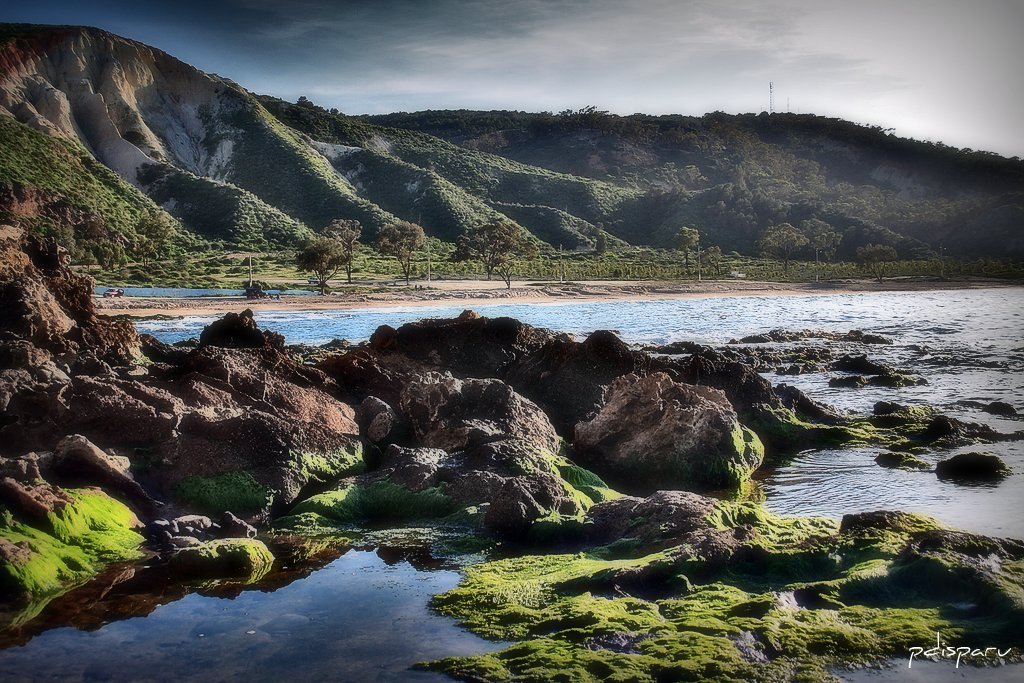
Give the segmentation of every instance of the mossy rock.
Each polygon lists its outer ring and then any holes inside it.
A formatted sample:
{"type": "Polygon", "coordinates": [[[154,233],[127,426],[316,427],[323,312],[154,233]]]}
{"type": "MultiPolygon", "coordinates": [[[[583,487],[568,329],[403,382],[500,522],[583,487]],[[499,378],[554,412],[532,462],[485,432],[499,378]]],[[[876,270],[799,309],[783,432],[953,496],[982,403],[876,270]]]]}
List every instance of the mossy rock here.
{"type": "Polygon", "coordinates": [[[134,559],[141,556],[139,548],[144,539],[134,530],[139,524],[134,514],[125,505],[97,490],[87,489],[68,489],[72,501],[61,509],[48,513],[49,533],[17,521],[7,512],[0,517],[0,543],[4,544],[4,558],[0,565],[0,593],[9,597],[29,599],[56,594],[91,577],[107,563],[134,559]]]}
{"type": "Polygon", "coordinates": [[[255,539],[223,539],[180,550],[171,557],[168,565],[170,573],[177,578],[186,580],[209,579],[236,579],[246,583],[251,583],[259,580],[269,572],[274,562],[274,556],[262,541],[255,539]]]}
{"type": "Polygon", "coordinates": [[[931,466],[928,462],[909,453],[903,452],[882,452],[874,460],[879,466],[892,469],[917,470],[930,470],[931,466]]]}

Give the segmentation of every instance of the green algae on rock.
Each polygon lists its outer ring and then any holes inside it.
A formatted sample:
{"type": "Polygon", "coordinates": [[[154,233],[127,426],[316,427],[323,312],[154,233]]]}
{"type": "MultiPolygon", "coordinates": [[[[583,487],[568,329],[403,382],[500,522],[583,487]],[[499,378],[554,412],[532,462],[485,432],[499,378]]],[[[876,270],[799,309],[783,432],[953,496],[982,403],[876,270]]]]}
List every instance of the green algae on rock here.
{"type": "Polygon", "coordinates": [[[840,527],[828,520],[778,518],[753,504],[716,502],[707,518],[708,529],[729,529],[743,540],[727,561],[716,566],[695,555],[689,543],[659,552],[612,559],[622,551],[604,547],[573,554],[525,556],[488,562],[470,568],[460,586],[434,598],[433,607],[487,638],[520,641],[501,651],[477,656],[447,658],[422,665],[466,681],[535,680],[826,681],[832,667],[880,660],[907,653],[907,648],[933,641],[936,632],[968,641],[1020,648],[1023,544],[946,531],[930,518],[906,513],[869,513],[847,516],[840,527]],[[627,582],[630,575],[645,577],[641,585],[627,582]]]}
{"type": "Polygon", "coordinates": [[[369,485],[349,484],[337,489],[316,495],[301,502],[293,508],[291,514],[315,513],[337,524],[342,524],[360,521],[378,521],[382,520],[397,521],[443,517],[455,511],[454,503],[440,488],[428,488],[421,491],[414,491],[399,485],[386,482],[378,482],[369,485]]]}
{"type": "Polygon", "coordinates": [[[3,594],[24,599],[34,599],[58,593],[90,577],[107,563],[135,559],[141,555],[139,548],[144,538],[133,530],[140,523],[126,506],[95,489],[68,489],[69,503],[47,514],[49,530],[44,530],[17,520],[5,510],[0,518],[0,545],[3,551],[0,566],[0,582],[3,594]]]}
{"type": "Polygon", "coordinates": [[[171,574],[177,578],[186,580],[207,579],[234,579],[246,583],[256,582],[269,572],[274,562],[274,556],[262,541],[254,539],[240,539],[236,538],[205,542],[197,546],[182,549],[171,556],[168,566],[171,574]]]}

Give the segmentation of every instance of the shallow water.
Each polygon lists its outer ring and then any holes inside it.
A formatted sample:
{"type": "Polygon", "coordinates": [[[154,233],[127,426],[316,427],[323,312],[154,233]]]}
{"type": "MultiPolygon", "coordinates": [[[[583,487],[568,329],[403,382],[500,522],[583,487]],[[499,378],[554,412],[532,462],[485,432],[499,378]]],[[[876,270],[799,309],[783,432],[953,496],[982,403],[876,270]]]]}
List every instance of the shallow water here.
{"type": "MultiPolygon", "coordinates": [[[[68,627],[54,628],[32,638],[24,645],[0,651],[0,681],[103,680],[142,681],[266,681],[306,680],[375,681],[407,680],[414,681],[451,680],[438,674],[410,669],[415,663],[449,656],[479,653],[500,648],[500,644],[486,641],[458,627],[453,620],[439,616],[427,607],[430,596],[454,588],[461,574],[453,569],[416,569],[408,560],[392,559],[389,565],[378,553],[353,549],[310,575],[278,589],[246,590],[230,598],[192,593],[156,608],[149,615],[110,622],[89,631],[68,627]]],[[[116,613],[118,606],[111,600],[110,610],[116,613]]]]}
{"type": "MultiPolygon", "coordinates": [[[[831,345],[838,351],[859,353],[926,377],[929,385],[896,389],[869,387],[858,389],[828,387],[829,373],[798,376],[766,375],[772,382],[796,385],[812,397],[842,409],[865,413],[879,400],[930,404],[960,419],[982,422],[1007,433],[1024,429],[1024,420],[997,418],[957,401],[1007,401],[1024,410],[1024,288],[949,291],[592,302],[561,302],[550,304],[501,304],[476,307],[485,316],[512,316],[530,324],[582,335],[597,329],[613,329],[631,344],[662,344],[685,339],[718,346],[737,338],[774,329],[818,329],[841,332],[858,329],[891,337],[893,345],[831,345]]],[[[892,508],[925,512],[957,527],[985,533],[1024,538],[1024,441],[981,447],[1002,456],[1016,473],[997,485],[967,487],[940,481],[930,472],[903,472],[880,468],[872,461],[880,449],[827,450],[802,454],[788,464],[759,473],[769,508],[779,513],[838,517],[848,512],[892,508]]],[[[289,343],[321,344],[335,338],[363,341],[382,323],[394,326],[427,317],[451,317],[461,311],[459,306],[294,312],[261,311],[255,315],[261,326],[283,333],[289,343]]],[[[214,317],[191,317],[172,320],[138,321],[137,328],[169,343],[196,336],[214,317]]],[[[923,456],[933,462],[951,453],[933,453],[923,456]]],[[[812,339],[797,345],[822,344],[812,339]]]]}

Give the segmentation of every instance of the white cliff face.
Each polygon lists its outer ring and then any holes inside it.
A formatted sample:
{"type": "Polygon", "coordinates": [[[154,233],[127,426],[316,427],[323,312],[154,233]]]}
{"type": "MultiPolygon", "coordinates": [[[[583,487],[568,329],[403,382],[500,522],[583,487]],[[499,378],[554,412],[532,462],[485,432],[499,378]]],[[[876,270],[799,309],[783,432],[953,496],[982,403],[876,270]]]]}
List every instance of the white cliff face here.
{"type": "Polygon", "coordinates": [[[152,48],[98,31],[70,30],[38,41],[26,50],[17,42],[0,49],[0,61],[10,67],[0,78],[0,105],[19,120],[47,134],[80,140],[100,161],[137,185],[137,172],[144,163],[167,162],[201,176],[223,177],[232,154],[231,130],[210,131],[210,122],[221,120],[219,114],[238,106],[242,96],[230,85],[152,48]]]}

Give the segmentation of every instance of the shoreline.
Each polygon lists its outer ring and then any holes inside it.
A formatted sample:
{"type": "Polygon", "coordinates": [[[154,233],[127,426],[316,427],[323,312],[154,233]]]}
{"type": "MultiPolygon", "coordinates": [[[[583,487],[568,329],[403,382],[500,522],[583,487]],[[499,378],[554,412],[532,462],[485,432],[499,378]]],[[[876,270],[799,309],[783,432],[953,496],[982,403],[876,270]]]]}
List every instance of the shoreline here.
{"type": "Polygon", "coordinates": [[[514,283],[510,290],[500,282],[454,280],[434,282],[429,289],[400,289],[393,292],[349,293],[342,291],[330,294],[284,295],[279,299],[248,300],[241,296],[219,297],[127,297],[116,300],[93,296],[97,313],[112,316],[125,315],[141,318],[163,316],[220,315],[249,308],[257,312],[366,309],[389,307],[463,305],[469,307],[486,305],[548,303],[563,301],[579,302],[744,297],[803,296],[889,292],[909,292],[1024,287],[1024,283],[998,279],[978,278],[955,280],[942,280],[927,278],[904,278],[879,282],[872,280],[849,280],[809,283],[722,280],[657,282],[653,281],[589,281],[577,283],[514,283]]]}

